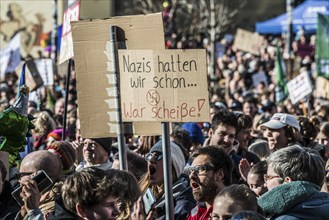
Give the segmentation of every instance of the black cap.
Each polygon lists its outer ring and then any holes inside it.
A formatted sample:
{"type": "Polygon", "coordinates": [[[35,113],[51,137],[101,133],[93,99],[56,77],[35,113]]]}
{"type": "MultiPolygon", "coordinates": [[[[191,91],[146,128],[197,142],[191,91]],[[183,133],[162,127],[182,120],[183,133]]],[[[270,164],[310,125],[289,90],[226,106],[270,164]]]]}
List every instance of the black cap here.
{"type": "Polygon", "coordinates": [[[109,154],[110,154],[112,145],[112,138],[93,138],[90,140],[92,140],[96,142],[102,146],[108,153],[109,154]]]}

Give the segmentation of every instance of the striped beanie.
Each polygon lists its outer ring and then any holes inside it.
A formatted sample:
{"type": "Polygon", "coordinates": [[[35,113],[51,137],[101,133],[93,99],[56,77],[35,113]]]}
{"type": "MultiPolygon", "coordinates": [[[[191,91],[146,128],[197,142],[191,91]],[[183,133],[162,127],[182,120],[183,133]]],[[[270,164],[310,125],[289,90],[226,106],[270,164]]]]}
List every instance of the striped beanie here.
{"type": "Polygon", "coordinates": [[[62,162],[63,168],[63,172],[70,171],[70,169],[73,165],[76,159],[76,152],[74,148],[70,142],[66,141],[55,141],[48,146],[47,149],[48,150],[58,155],[60,158],[62,162]]]}

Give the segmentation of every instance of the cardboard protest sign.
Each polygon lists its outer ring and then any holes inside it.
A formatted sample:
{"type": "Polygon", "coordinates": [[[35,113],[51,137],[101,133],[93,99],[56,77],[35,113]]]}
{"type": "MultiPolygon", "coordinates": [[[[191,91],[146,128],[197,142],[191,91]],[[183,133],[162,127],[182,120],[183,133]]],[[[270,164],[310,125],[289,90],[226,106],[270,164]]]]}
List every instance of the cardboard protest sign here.
{"type": "Polygon", "coordinates": [[[240,50],[248,52],[255,55],[260,55],[260,49],[264,41],[264,40],[263,36],[259,35],[260,34],[255,33],[245,30],[239,28],[237,31],[234,42],[234,47],[235,47],[240,50]]]}
{"type": "MultiPolygon", "coordinates": [[[[124,32],[124,42],[128,49],[164,49],[164,36],[161,12],[156,14],[116,17],[104,20],[80,21],[71,23],[73,40],[75,65],[77,77],[77,85],[79,109],[79,115],[81,126],[81,133],[83,138],[112,137],[117,137],[117,127],[115,115],[116,111],[115,104],[115,74],[110,72],[111,61],[109,61],[107,54],[109,39],[110,41],[109,30],[109,25],[115,25],[121,28],[124,32]]],[[[161,127],[158,123],[158,134],[161,134],[161,127]]]]}
{"type": "Polygon", "coordinates": [[[303,72],[293,79],[287,83],[288,90],[290,99],[291,99],[292,104],[295,104],[305,97],[312,93],[313,89],[312,90],[312,85],[307,72],[303,72]]]}
{"type": "Polygon", "coordinates": [[[120,81],[121,95],[121,105],[123,121],[149,121],[170,122],[209,121],[209,110],[206,55],[206,51],[202,49],[200,50],[195,49],[191,50],[119,50],[120,81]]]}
{"type": "Polygon", "coordinates": [[[46,86],[52,86],[54,83],[54,78],[53,63],[52,59],[37,59],[39,60],[35,60],[35,63],[39,73],[43,81],[43,85],[46,86]]]}
{"type": "Polygon", "coordinates": [[[9,153],[5,151],[0,151],[0,160],[4,165],[7,171],[6,180],[9,180],[9,153]]]}
{"type": "Polygon", "coordinates": [[[75,1],[77,2],[68,2],[72,4],[73,5],[69,5],[69,7],[64,13],[63,23],[62,32],[62,36],[60,49],[59,64],[60,64],[73,57],[74,56],[73,47],[72,35],[70,22],[73,21],[78,21],[80,16],[80,0],[75,1]]]}

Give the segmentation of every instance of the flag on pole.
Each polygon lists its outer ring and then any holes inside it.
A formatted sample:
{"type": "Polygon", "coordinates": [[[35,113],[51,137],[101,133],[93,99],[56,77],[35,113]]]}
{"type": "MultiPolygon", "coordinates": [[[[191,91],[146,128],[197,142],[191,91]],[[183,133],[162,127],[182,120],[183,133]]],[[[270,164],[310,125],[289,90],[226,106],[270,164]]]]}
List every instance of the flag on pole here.
{"type": "Polygon", "coordinates": [[[329,15],[318,14],[318,23],[316,35],[316,58],[317,72],[317,76],[321,76],[325,78],[329,79],[329,15]]]}
{"type": "Polygon", "coordinates": [[[0,78],[3,79],[5,75],[5,73],[9,72],[13,72],[20,63],[21,59],[20,54],[20,44],[21,46],[20,39],[20,34],[16,34],[11,40],[5,47],[0,49],[0,78]]]}
{"type": "Polygon", "coordinates": [[[276,102],[279,103],[283,101],[287,98],[288,94],[287,84],[286,75],[286,69],[279,46],[277,44],[276,49],[275,69],[276,78],[275,76],[276,82],[276,90],[275,88],[276,94],[276,102]]]}
{"type": "Polygon", "coordinates": [[[2,137],[0,144],[0,150],[5,151],[9,153],[9,162],[13,167],[18,156],[20,151],[24,150],[24,146],[25,146],[27,142],[25,138],[26,134],[31,129],[35,127],[30,121],[27,114],[28,108],[28,104],[29,88],[21,83],[25,83],[25,65],[23,65],[20,82],[19,89],[19,95],[14,104],[2,112],[0,114],[0,133],[2,137]]]}

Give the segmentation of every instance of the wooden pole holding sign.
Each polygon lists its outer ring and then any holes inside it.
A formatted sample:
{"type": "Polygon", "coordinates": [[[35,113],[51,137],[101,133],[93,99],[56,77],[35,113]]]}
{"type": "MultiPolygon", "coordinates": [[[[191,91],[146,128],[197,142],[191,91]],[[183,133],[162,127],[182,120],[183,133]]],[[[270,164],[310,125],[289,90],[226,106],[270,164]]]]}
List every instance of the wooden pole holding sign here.
{"type": "Polygon", "coordinates": [[[302,106],[303,116],[306,117],[307,117],[307,112],[306,108],[305,103],[302,99],[300,102],[302,106]]]}
{"type": "Polygon", "coordinates": [[[117,124],[118,147],[119,155],[120,169],[123,170],[128,170],[127,161],[127,152],[125,144],[124,132],[121,113],[120,88],[119,71],[117,63],[118,63],[118,56],[117,41],[116,30],[116,26],[111,25],[109,29],[111,47],[110,48],[110,52],[112,63],[112,73],[114,73],[116,77],[117,87],[117,96],[115,100],[115,104],[117,124]]]}
{"type": "Polygon", "coordinates": [[[172,185],[173,185],[172,175],[171,150],[170,142],[169,129],[169,123],[167,122],[162,122],[162,145],[163,159],[164,179],[165,196],[165,200],[166,206],[165,205],[166,213],[166,220],[174,220],[174,212],[173,189],[172,185]]]}
{"type": "Polygon", "coordinates": [[[68,95],[69,85],[71,73],[72,64],[73,60],[71,59],[69,59],[68,64],[67,76],[66,81],[65,97],[64,114],[63,121],[63,125],[62,140],[64,141],[66,138],[66,130],[67,124],[66,126],[67,118],[67,113],[68,99],[68,95]]]}

